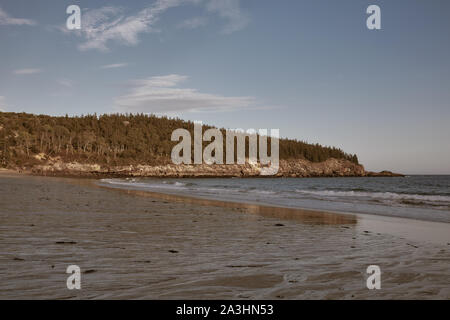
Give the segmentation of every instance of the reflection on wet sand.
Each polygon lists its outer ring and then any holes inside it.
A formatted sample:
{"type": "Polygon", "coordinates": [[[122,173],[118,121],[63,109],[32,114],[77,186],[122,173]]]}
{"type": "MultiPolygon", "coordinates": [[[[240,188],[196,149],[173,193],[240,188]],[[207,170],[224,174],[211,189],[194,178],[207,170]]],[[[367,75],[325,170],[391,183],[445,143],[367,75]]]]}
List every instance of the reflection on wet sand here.
{"type": "Polygon", "coordinates": [[[265,217],[292,220],[307,224],[333,225],[348,224],[357,224],[357,216],[352,214],[344,214],[304,209],[277,207],[254,204],[233,202],[191,197],[179,195],[137,190],[127,190],[102,186],[99,187],[103,188],[117,190],[117,191],[135,195],[161,199],[168,201],[184,202],[185,203],[204,206],[212,206],[237,209],[247,213],[260,215],[265,217]]]}

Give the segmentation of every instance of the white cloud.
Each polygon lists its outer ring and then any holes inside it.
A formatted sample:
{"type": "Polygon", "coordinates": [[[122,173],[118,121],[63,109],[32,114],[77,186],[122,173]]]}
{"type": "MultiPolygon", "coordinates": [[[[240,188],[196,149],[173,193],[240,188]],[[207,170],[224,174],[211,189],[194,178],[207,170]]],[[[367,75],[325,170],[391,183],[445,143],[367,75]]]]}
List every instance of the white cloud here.
{"type": "Polygon", "coordinates": [[[10,15],[0,8],[0,25],[33,25],[37,24],[32,20],[19,18],[14,18],[10,16],[10,15]]]}
{"type": "Polygon", "coordinates": [[[27,69],[22,69],[14,70],[13,73],[17,75],[27,75],[34,74],[42,72],[42,70],[41,69],[33,68],[25,68],[27,69]]]}
{"type": "Polygon", "coordinates": [[[124,67],[128,66],[128,63],[115,63],[117,64],[112,64],[104,65],[99,68],[103,69],[111,69],[124,67]]]}
{"type": "MultiPolygon", "coordinates": [[[[194,5],[201,5],[210,13],[216,14],[228,21],[223,29],[223,33],[228,34],[240,30],[246,26],[248,22],[247,16],[241,12],[239,0],[157,0],[150,6],[133,15],[126,16],[123,8],[110,6],[90,10],[83,12],[81,30],[70,31],[84,38],[84,42],[79,45],[79,50],[85,50],[94,49],[102,51],[107,51],[110,42],[116,42],[123,45],[133,46],[139,44],[139,35],[143,33],[154,32],[160,32],[154,27],[161,15],[169,9],[189,4],[194,5]]],[[[186,20],[178,26],[193,29],[207,24],[207,19],[198,17],[186,20]]],[[[68,33],[66,29],[64,32],[68,33]]]]}
{"type": "Polygon", "coordinates": [[[194,29],[205,26],[208,22],[208,20],[204,17],[195,17],[193,18],[184,20],[183,22],[178,25],[178,28],[185,29],[194,29]]]}
{"type": "Polygon", "coordinates": [[[114,100],[116,111],[122,112],[143,113],[168,113],[185,112],[208,111],[229,111],[244,108],[256,108],[256,100],[252,97],[230,97],[200,92],[196,89],[180,88],[177,86],[182,82],[187,80],[188,76],[173,74],[171,75],[150,77],[145,79],[136,80],[132,82],[132,86],[128,93],[117,98],[114,100]]]}
{"type": "Polygon", "coordinates": [[[185,2],[193,2],[198,0],[157,0],[153,5],[140,11],[136,14],[127,17],[123,15],[123,9],[116,7],[106,7],[90,10],[83,14],[82,19],[82,26],[80,32],[87,40],[79,46],[80,50],[96,49],[105,51],[108,50],[107,43],[110,41],[115,41],[125,45],[135,45],[139,42],[138,37],[140,33],[155,31],[151,28],[156,22],[161,14],[171,7],[175,7],[185,2]]]}
{"type": "Polygon", "coordinates": [[[221,17],[229,21],[225,26],[222,31],[223,33],[228,34],[238,31],[246,27],[249,22],[249,18],[241,11],[240,4],[240,0],[212,0],[207,3],[207,10],[211,12],[216,13],[221,17]]]}

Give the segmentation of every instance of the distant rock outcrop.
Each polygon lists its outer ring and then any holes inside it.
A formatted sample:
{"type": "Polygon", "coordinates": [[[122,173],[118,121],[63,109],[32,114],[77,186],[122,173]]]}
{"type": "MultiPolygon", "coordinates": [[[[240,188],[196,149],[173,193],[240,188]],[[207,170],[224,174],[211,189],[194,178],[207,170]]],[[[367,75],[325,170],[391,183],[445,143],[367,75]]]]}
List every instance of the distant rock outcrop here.
{"type": "Polygon", "coordinates": [[[380,172],[366,172],[366,176],[371,177],[404,177],[404,174],[394,173],[390,171],[382,171],[380,172]]]}

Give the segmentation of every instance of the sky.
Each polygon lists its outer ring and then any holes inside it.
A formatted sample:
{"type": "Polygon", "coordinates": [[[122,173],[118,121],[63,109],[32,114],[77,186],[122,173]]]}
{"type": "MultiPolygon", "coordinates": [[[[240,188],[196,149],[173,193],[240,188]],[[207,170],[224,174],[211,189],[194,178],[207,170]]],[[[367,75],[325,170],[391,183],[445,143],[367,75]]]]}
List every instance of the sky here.
{"type": "Polygon", "coordinates": [[[280,129],[281,136],[338,147],[349,153],[356,153],[367,170],[388,170],[409,174],[450,174],[450,18],[450,0],[398,0],[394,1],[366,0],[137,0],[130,1],[74,0],[0,0],[0,111],[56,115],[70,115],[114,113],[151,113],[192,120],[226,128],[280,129]],[[81,30],[69,30],[66,26],[68,5],[78,5],[81,9],[81,30]],[[371,5],[378,5],[381,10],[381,30],[368,30],[366,9],[371,5]]]}

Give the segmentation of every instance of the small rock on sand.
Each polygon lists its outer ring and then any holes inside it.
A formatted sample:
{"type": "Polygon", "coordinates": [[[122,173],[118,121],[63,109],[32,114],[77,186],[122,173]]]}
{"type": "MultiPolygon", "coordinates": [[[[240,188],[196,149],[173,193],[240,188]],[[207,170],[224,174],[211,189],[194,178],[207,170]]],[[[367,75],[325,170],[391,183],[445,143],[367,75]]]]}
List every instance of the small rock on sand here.
{"type": "Polygon", "coordinates": [[[88,274],[96,272],[96,270],[92,269],[88,269],[90,270],[87,270],[82,273],[87,274],[88,274]]]}
{"type": "Polygon", "coordinates": [[[59,241],[55,242],[55,244],[75,244],[78,242],[72,241],[59,241]]]}

